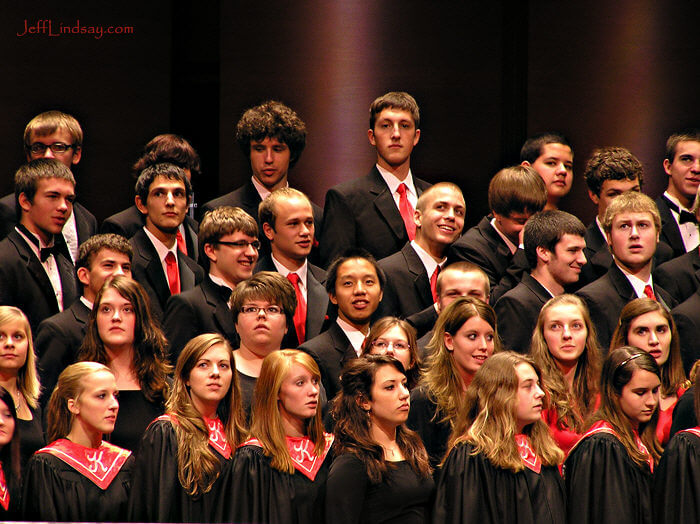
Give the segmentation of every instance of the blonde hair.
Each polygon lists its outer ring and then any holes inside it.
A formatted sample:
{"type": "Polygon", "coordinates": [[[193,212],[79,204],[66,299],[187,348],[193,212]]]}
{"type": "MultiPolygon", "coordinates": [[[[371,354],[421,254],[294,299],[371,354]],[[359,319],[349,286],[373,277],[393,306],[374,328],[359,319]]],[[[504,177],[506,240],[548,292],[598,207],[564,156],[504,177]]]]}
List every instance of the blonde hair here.
{"type": "Polygon", "coordinates": [[[74,417],[67,404],[69,399],[77,401],[84,390],[84,380],[86,376],[101,371],[105,371],[113,375],[112,371],[105,365],[97,362],[83,361],[71,365],[65,368],[59,376],[57,384],[50,398],[47,408],[47,441],[51,442],[64,437],[70,432],[74,417]]]}
{"type": "MultiPolygon", "coordinates": [[[[312,357],[302,351],[286,349],[272,352],[264,358],[259,376],[255,384],[250,435],[260,441],[265,455],[271,457],[270,465],[276,469],[289,474],[294,473],[294,466],[286,444],[286,436],[278,406],[279,396],[282,383],[295,363],[305,368],[315,378],[320,381],[320,370],[312,357]]],[[[315,455],[319,457],[323,454],[325,446],[324,430],[321,417],[320,401],[315,415],[306,421],[306,434],[315,445],[314,450],[315,455]]]]}
{"type": "Polygon", "coordinates": [[[36,357],[33,344],[33,340],[31,328],[28,320],[25,314],[18,308],[11,306],[0,306],[0,326],[13,321],[20,321],[28,341],[27,353],[25,362],[18,371],[17,378],[17,384],[18,388],[28,405],[33,409],[37,408],[41,388],[38,373],[36,367],[36,357]]]}
{"type": "Polygon", "coordinates": [[[209,438],[208,426],[193,404],[187,384],[191,371],[204,353],[214,346],[221,345],[226,348],[231,364],[232,375],[230,387],[224,398],[219,402],[217,413],[224,427],[227,441],[234,450],[242,442],[246,431],[240,390],[237,375],[234,369],[234,357],[229,343],[221,334],[203,334],[192,339],[185,345],[178,358],[172,387],[166,406],[166,411],[177,419],[173,424],[178,444],[177,456],[178,466],[178,478],[183,488],[189,495],[194,496],[210,491],[213,484],[220,474],[221,464],[208,444],[209,438]]]}

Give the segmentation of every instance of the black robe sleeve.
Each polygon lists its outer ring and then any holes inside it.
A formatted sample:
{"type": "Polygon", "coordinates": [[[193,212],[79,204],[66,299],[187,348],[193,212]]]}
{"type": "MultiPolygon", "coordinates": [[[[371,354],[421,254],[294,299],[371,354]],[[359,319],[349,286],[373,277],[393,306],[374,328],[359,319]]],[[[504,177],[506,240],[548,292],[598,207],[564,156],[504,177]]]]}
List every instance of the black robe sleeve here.
{"type": "Polygon", "coordinates": [[[653,499],[654,522],[659,524],[676,523],[700,523],[700,437],[687,432],[681,432],[672,438],[665,450],[654,475],[653,492],[653,499]]]}
{"type": "Polygon", "coordinates": [[[696,417],[694,405],[694,386],[691,386],[680,398],[675,405],[672,416],[672,423],[670,433],[671,438],[679,431],[692,428],[698,425],[698,421],[696,417]]]}
{"type": "Polygon", "coordinates": [[[566,520],[566,507],[564,485],[557,467],[542,467],[539,474],[527,469],[516,472],[493,466],[483,454],[472,455],[472,446],[461,442],[451,450],[440,473],[437,485],[435,504],[433,512],[433,523],[468,523],[483,524],[509,522],[516,522],[520,524],[551,523],[564,524],[566,520]]]}
{"type": "Polygon", "coordinates": [[[652,523],[651,485],[652,477],[648,467],[642,467],[633,462],[623,445],[615,436],[604,433],[598,433],[583,439],[572,451],[566,460],[564,468],[569,504],[568,503],[569,524],[631,524],[652,523]]]}
{"type": "Polygon", "coordinates": [[[24,520],[57,521],[100,521],[104,522],[125,521],[127,516],[127,505],[131,482],[133,463],[133,455],[128,458],[117,475],[105,490],[101,489],[90,480],[58,458],[47,453],[33,455],[29,462],[24,483],[22,502],[22,512],[24,520]]]}
{"type": "Polygon", "coordinates": [[[439,413],[435,416],[438,410],[437,406],[428,396],[424,389],[421,387],[414,389],[411,393],[411,405],[408,419],[406,425],[411,429],[417,432],[421,438],[429,456],[431,467],[436,468],[444,457],[446,450],[448,441],[451,431],[451,427],[449,423],[440,421],[442,417],[439,413]]]}

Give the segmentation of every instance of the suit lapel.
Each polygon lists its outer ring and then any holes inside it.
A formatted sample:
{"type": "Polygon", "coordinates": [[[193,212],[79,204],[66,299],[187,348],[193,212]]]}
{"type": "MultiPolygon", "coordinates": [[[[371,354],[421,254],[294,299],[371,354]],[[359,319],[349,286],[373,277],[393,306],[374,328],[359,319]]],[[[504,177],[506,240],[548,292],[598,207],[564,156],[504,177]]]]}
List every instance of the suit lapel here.
{"type": "Polygon", "coordinates": [[[320,333],[324,322],[327,311],[329,299],[324,286],[313,275],[309,265],[307,269],[307,306],[306,329],[306,339],[308,340],[314,337],[320,333]]]}
{"type": "Polygon", "coordinates": [[[152,288],[158,297],[161,307],[164,307],[165,303],[170,295],[170,291],[167,280],[164,273],[162,265],[158,257],[157,251],[142,228],[133,238],[138,247],[139,255],[143,261],[142,263],[145,269],[146,276],[152,288]]]}
{"type": "Polygon", "coordinates": [[[188,256],[194,260],[197,261],[199,257],[198,246],[197,229],[198,227],[197,222],[188,216],[186,216],[184,221],[185,237],[187,247],[188,251],[188,256]]]}
{"type": "Polygon", "coordinates": [[[357,354],[349,340],[336,321],[329,329],[329,333],[332,339],[334,349],[340,353],[341,357],[341,369],[347,361],[357,358],[357,354]]]}
{"type": "Polygon", "coordinates": [[[431,304],[433,300],[430,284],[430,279],[426,272],[425,267],[410,243],[407,243],[402,250],[402,254],[404,257],[409,271],[412,275],[414,288],[417,294],[421,299],[424,304],[431,304]]]}
{"type": "Polygon", "coordinates": [[[179,251],[177,252],[178,258],[178,266],[180,278],[180,291],[186,291],[194,288],[196,284],[195,281],[195,275],[193,269],[189,265],[189,261],[186,254],[185,255],[179,251]]]}
{"type": "Polygon", "coordinates": [[[202,292],[207,303],[214,308],[214,320],[222,333],[234,333],[235,329],[233,317],[229,308],[220,295],[218,289],[207,275],[201,285],[202,292]]]}
{"type": "Polygon", "coordinates": [[[23,238],[14,230],[7,236],[15,246],[26,265],[28,271],[36,281],[48,304],[52,306],[51,310],[58,314],[59,311],[58,305],[51,282],[44,268],[39,260],[23,238]]]}
{"type": "Polygon", "coordinates": [[[77,284],[77,280],[75,274],[75,269],[72,263],[62,255],[55,256],[55,257],[60,276],[63,299],[63,303],[64,309],[68,308],[78,297],[77,284]]]}
{"type": "Polygon", "coordinates": [[[374,205],[379,214],[389,226],[397,239],[407,240],[408,238],[403,220],[399,212],[393,197],[388,187],[375,166],[368,176],[369,180],[369,192],[374,196],[374,205]]]}
{"type": "Polygon", "coordinates": [[[610,279],[619,296],[628,301],[637,298],[636,294],[632,285],[624,274],[613,261],[609,271],[610,279]]]}

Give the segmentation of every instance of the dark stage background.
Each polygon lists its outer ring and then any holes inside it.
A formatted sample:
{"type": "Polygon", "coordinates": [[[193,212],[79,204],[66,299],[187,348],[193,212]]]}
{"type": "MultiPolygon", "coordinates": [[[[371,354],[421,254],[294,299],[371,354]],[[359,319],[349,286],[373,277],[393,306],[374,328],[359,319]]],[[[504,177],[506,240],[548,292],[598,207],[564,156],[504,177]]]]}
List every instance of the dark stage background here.
{"type": "Polygon", "coordinates": [[[582,2],[522,1],[514,8],[503,2],[348,1],[278,2],[207,1],[85,2],[69,0],[58,3],[3,2],[0,30],[3,79],[0,92],[3,115],[0,126],[0,192],[11,193],[13,172],[23,163],[22,132],[29,119],[43,110],[59,109],[77,116],[85,132],[83,158],[76,170],[79,198],[101,219],[132,204],[133,181],[129,168],[144,144],[157,133],[176,132],[191,141],[202,157],[204,174],[194,182],[198,203],[239,186],[249,175],[246,159],[233,140],[235,124],[244,109],[271,97],[293,106],[308,125],[307,149],[291,174],[292,184],[304,190],[321,206],[327,189],[338,182],[367,173],[375,157],[366,137],[369,103],[388,90],[406,90],[415,96],[421,106],[421,141],[413,153],[413,173],[430,181],[451,180],[463,187],[469,208],[468,226],[485,214],[487,181],[501,167],[517,162],[520,145],[529,134],[550,129],[564,131],[575,148],[575,187],[563,206],[588,221],[595,215],[582,178],[584,163],[595,146],[620,145],[630,148],[645,164],[645,192],[655,197],[667,184],[661,165],[666,137],[677,129],[700,125],[697,27],[700,21],[698,5],[687,0],[659,1],[582,2]],[[113,26],[134,28],[128,34],[59,34],[62,26],[77,30],[113,26]],[[24,34],[25,24],[43,32],[24,34]]]}

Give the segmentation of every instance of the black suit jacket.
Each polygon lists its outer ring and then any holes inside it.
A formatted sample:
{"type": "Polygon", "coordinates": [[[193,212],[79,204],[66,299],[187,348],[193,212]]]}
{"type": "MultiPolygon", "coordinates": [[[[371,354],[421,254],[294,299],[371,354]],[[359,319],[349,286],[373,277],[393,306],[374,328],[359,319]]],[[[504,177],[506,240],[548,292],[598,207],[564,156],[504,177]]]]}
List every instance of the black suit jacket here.
{"type": "Polygon", "coordinates": [[[662,193],[655,201],[659,210],[662,225],[660,235],[660,240],[670,246],[673,251],[673,257],[677,257],[686,253],[685,247],[678,224],[673,216],[666,200],[662,193]]]}
{"type": "Polygon", "coordinates": [[[38,328],[34,343],[38,359],[39,373],[43,389],[42,404],[46,404],[62,370],[76,361],[77,354],[86,332],[90,313],[90,309],[80,300],[76,300],[69,308],[42,321],[38,328]]]}
{"type": "Polygon", "coordinates": [[[501,297],[496,303],[494,308],[498,319],[498,332],[505,348],[522,353],[528,353],[533,332],[541,308],[552,296],[538,281],[529,274],[525,274],[520,283],[501,297]]]}
{"type": "Polygon", "coordinates": [[[420,339],[429,332],[433,330],[435,324],[438,318],[438,314],[434,304],[431,305],[419,312],[406,317],[406,321],[410,323],[416,330],[416,337],[420,339]]]}
{"type": "MultiPolygon", "coordinates": [[[[324,286],[326,278],[326,272],[322,269],[310,263],[307,263],[307,313],[305,327],[306,340],[310,340],[320,334],[325,327],[328,316],[329,298],[324,286]]],[[[293,325],[287,328],[288,329],[282,341],[282,348],[294,348],[298,347],[300,343],[293,325]]],[[[272,260],[271,255],[267,255],[260,258],[257,263],[254,272],[265,271],[278,272],[272,260]]]]}
{"type": "Polygon", "coordinates": [[[206,333],[221,333],[230,343],[233,348],[239,347],[239,338],[236,331],[233,316],[228,306],[228,301],[232,292],[227,288],[216,284],[206,275],[201,284],[190,290],[169,297],[167,301],[164,316],[163,326],[165,334],[170,344],[170,359],[174,363],[187,342],[198,335],[206,333]]]}
{"type": "Polygon", "coordinates": [[[394,316],[405,318],[425,309],[434,303],[430,286],[430,277],[418,255],[409,242],[405,244],[400,251],[380,261],[379,265],[384,271],[387,277],[383,292],[383,297],[374,318],[380,318],[386,316],[394,316]]]}
{"type": "MultiPolygon", "coordinates": [[[[629,301],[638,298],[632,286],[627,278],[617,265],[613,264],[605,275],[576,292],[587,304],[592,321],[596,329],[599,342],[604,354],[608,353],[612,336],[617,325],[620,313],[623,308],[629,301]]],[[[663,288],[654,282],[654,293],[660,303],[668,310],[677,305],[677,301],[663,288]]]]}
{"type": "MultiPolygon", "coordinates": [[[[366,249],[378,260],[398,252],[409,239],[402,219],[393,197],[375,165],[367,176],[338,184],[327,191],[324,209],[323,228],[319,238],[321,262],[322,267],[327,267],[334,258],[349,248],[358,247],[366,249]]],[[[414,177],[414,185],[419,196],[431,185],[427,182],[414,177]]]]}
{"type": "MultiPolygon", "coordinates": [[[[33,334],[44,319],[60,312],[56,298],[49,278],[41,263],[25,240],[13,229],[5,239],[0,242],[0,305],[10,305],[20,308],[27,315],[33,334]]],[[[68,308],[78,297],[77,281],[74,268],[70,260],[58,253],[55,257],[61,279],[64,309],[68,308]]]]}
{"type": "MultiPolygon", "coordinates": [[[[151,304],[151,311],[158,320],[162,320],[167,300],[171,296],[169,286],[156,250],[142,227],[130,240],[133,251],[132,275],[133,279],[140,283],[149,296],[151,304]]],[[[178,251],[178,264],[181,292],[191,290],[203,280],[205,271],[192,259],[178,251]]]]}
{"type": "Polygon", "coordinates": [[[680,303],[692,296],[697,289],[700,288],[700,262],[699,247],[687,253],[660,265],[654,270],[653,277],[658,284],[665,289],[680,303]]]}
{"type": "MultiPolygon", "coordinates": [[[[145,215],[142,214],[135,205],[126,209],[107,218],[102,224],[100,229],[100,233],[111,233],[120,235],[128,239],[133,236],[146,225],[145,215]]],[[[197,236],[199,224],[187,214],[184,219],[185,241],[187,246],[188,256],[196,261],[199,261],[199,248],[197,236]]]]}
{"type": "Polygon", "coordinates": [[[672,315],[676,324],[680,340],[681,357],[686,374],[688,374],[696,360],[700,359],[700,289],[698,289],[688,298],[682,303],[672,310],[672,315]]]}
{"type": "Polygon", "coordinates": [[[358,357],[356,352],[345,334],[336,322],[326,331],[301,345],[299,349],[309,353],[315,360],[319,366],[323,382],[329,401],[333,399],[340,388],[340,375],[345,363],[358,357]]]}

